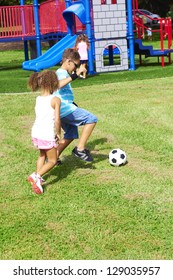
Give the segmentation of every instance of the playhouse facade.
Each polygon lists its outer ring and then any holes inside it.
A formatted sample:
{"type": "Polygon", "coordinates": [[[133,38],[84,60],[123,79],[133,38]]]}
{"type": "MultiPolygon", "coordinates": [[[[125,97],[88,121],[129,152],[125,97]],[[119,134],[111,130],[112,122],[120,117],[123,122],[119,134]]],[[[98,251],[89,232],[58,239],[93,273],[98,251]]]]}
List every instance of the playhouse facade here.
{"type": "Polygon", "coordinates": [[[113,5],[112,0],[103,1],[106,3],[102,4],[100,0],[92,0],[93,10],[94,31],[95,43],[95,56],[96,72],[104,72],[117,71],[128,70],[128,55],[127,38],[126,9],[126,5],[125,0],[118,0],[113,5]],[[115,65],[113,62],[112,65],[104,65],[104,50],[110,48],[110,46],[115,47],[113,48],[118,48],[120,56],[119,59],[119,63],[115,65]]]}

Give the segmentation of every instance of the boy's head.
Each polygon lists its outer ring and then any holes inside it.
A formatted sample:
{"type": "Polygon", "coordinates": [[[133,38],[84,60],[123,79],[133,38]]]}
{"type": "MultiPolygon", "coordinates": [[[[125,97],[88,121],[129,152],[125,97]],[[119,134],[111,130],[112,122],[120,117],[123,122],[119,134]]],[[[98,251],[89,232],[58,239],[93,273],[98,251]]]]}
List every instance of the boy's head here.
{"type": "Polygon", "coordinates": [[[62,67],[66,69],[69,73],[71,73],[77,69],[80,65],[80,56],[78,52],[74,49],[69,48],[65,50],[62,57],[62,67]]]}

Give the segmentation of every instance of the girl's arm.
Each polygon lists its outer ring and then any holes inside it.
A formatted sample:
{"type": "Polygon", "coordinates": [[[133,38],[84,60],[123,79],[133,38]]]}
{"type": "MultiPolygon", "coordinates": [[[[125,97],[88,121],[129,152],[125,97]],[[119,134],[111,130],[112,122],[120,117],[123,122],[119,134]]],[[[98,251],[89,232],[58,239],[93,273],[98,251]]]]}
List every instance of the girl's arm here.
{"type": "Polygon", "coordinates": [[[55,124],[56,136],[57,140],[60,140],[61,138],[61,127],[60,112],[61,101],[60,98],[56,97],[55,96],[52,100],[51,105],[52,107],[55,111],[55,124]]]}

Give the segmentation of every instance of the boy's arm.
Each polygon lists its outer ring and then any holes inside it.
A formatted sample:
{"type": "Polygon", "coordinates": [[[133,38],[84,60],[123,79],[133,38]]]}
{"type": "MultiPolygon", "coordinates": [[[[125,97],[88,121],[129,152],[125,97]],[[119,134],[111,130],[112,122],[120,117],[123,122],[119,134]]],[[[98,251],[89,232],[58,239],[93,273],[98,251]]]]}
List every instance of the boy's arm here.
{"type": "Polygon", "coordinates": [[[71,76],[68,77],[61,80],[59,80],[59,88],[61,88],[70,83],[72,80],[71,76]]]}
{"type": "Polygon", "coordinates": [[[80,67],[76,69],[76,70],[75,74],[76,72],[75,78],[73,78],[74,76],[73,74],[66,78],[59,80],[59,88],[61,88],[73,81],[75,79],[79,77],[81,73],[85,72],[87,71],[85,67],[82,65],[80,65],[80,67]]]}
{"type": "Polygon", "coordinates": [[[60,98],[56,97],[55,96],[52,100],[51,105],[54,109],[55,111],[55,124],[56,136],[57,140],[60,140],[61,138],[61,127],[60,112],[61,101],[60,98]]]}

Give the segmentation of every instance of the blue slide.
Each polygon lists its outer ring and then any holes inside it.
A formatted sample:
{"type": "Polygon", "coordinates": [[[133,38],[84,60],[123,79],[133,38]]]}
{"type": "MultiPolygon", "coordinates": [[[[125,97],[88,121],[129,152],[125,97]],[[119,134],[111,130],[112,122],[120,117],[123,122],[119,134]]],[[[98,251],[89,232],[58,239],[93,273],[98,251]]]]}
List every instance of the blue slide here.
{"type": "Polygon", "coordinates": [[[166,49],[162,51],[163,50],[157,50],[155,49],[154,51],[153,46],[146,46],[142,44],[142,40],[140,39],[135,39],[135,54],[138,54],[145,55],[145,57],[149,57],[153,56],[151,57],[160,56],[168,56],[169,53],[173,52],[173,49],[166,49]]]}
{"type": "Polygon", "coordinates": [[[43,69],[49,68],[59,63],[62,59],[62,55],[64,51],[64,49],[73,47],[75,43],[77,35],[70,35],[68,34],[42,55],[35,59],[23,62],[23,64],[22,66],[24,70],[36,71],[37,72],[43,69]]]}

